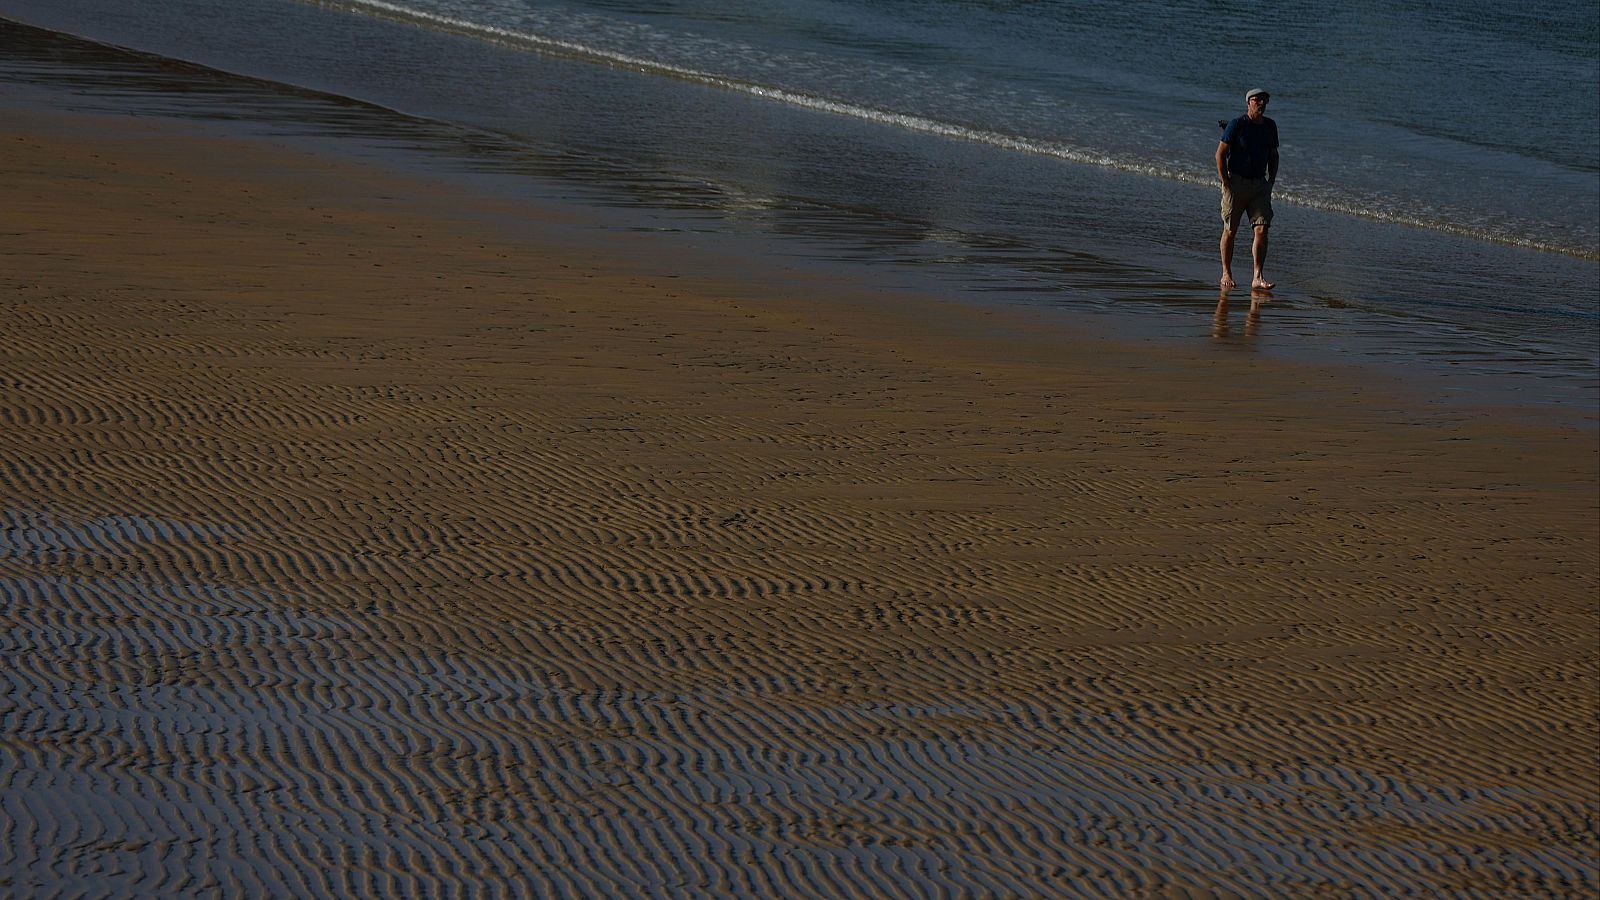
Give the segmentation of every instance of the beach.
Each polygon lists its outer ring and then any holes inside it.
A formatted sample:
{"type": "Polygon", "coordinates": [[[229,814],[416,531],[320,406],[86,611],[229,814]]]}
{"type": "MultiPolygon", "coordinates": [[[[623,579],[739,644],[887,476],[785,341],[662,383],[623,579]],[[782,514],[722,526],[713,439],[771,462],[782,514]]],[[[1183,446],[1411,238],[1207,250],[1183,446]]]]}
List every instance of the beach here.
{"type": "MultiPolygon", "coordinates": [[[[0,891],[12,896],[836,896],[1327,895],[1594,896],[1597,876],[1597,457],[1594,424],[1428,400],[1369,372],[1182,345],[1111,341],[1029,309],[917,302],[803,270],[674,249],[435,181],[174,121],[60,112],[12,103],[0,125],[8,225],[1,250],[0,596],[7,666],[0,685],[0,891]]],[[[1218,331],[1249,329],[1249,297],[1235,294],[1218,331]]]]}

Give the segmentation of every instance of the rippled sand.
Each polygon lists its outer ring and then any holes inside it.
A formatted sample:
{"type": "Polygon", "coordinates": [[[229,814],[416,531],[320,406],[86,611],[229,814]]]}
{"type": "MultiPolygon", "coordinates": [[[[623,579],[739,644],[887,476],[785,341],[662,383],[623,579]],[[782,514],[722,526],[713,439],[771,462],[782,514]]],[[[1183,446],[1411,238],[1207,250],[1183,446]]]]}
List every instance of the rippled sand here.
{"type": "Polygon", "coordinates": [[[648,239],[560,230],[548,217],[517,233],[493,225],[494,204],[281,150],[124,122],[15,112],[0,120],[6,231],[0,254],[0,893],[11,895],[383,896],[482,895],[1003,896],[1111,894],[1592,896],[1596,895],[1597,587],[1596,434],[1393,396],[1355,376],[1225,354],[1129,348],[1080,340],[1018,314],[937,308],[793,275],[753,281],[715,259],[650,256],[648,239]]]}

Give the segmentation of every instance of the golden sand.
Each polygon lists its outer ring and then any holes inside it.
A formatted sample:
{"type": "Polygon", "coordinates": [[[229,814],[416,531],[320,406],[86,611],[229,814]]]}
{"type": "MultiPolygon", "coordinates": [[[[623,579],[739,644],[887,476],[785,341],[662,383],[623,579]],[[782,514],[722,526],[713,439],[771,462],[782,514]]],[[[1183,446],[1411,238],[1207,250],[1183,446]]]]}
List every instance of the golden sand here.
{"type": "Polygon", "coordinates": [[[15,112],[0,120],[6,234],[0,248],[0,893],[9,895],[430,896],[463,890],[490,895],[1015,896],[1109,894],[1594,896],[1597,876],[1597,464],[1595,432],[1418,402],[1347,373],[1185,347],[1156,350],[1077,338],[1048,318],[872,295],[800,273],[745,278],[729,260],[652,255],[648,237],[602,234],[425,183],[279,148],[126,121],[15,112]]]}

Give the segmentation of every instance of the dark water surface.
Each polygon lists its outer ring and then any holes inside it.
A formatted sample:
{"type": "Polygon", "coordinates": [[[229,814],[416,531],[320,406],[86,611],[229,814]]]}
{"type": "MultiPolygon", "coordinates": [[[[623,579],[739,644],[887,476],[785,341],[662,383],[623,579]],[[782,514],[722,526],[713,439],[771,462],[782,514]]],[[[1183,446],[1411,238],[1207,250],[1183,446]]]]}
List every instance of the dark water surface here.
{"type": "MultiPolygon", "coordinates": [[[[1492,133],[1482,123],[1528,88],[1496,53],[1518,40],[1533,47],[1524,65],[1569,76],[1549,94],[1581,96],[1592,44],[1581,17],[1525,35],[1504,15],[1476,25],[1436,20],[1426,27],[1485,58],[1457,73],[1461,87],[1495,82],[1468,104],[1453,90],[1407,117],[1393,108],[1417,90],[1409,83],[1380,111],[1363,99],[1385,90],[1372,66],[1345,66],[1359,37],[1296,58],[1320,61],[1324,85],[1269,53],[1259,74],[1202,72],[1152,12],[1118,6],[933,2],[753,4],[724,8],[695,3],[416,3],[374,11],[285,0],[176,0],[152,8],[95,0],[0,0],[0,15],[142,51],[132,54],[16,25],[0,26],[0,80],[80,106],[219,120],[250,132],[334,141],[344,151],[460,176],[498,194],[555,197],[617,212],[612,224],[824,265],[844,265],[864,278],[970,301],[1030,304],[1148,338],[1214,344],[1221,349],[1372,366],[1438,395],[1593,412],[1600,392],[1600,264],[1593,253],[1597,182],[1592,104],[1568,103],[1547,136],[1525,126],[1492,133]],[[1281,287],[1253,326],[1216,330],[1216,189],[1207,182],[1217,117],[1235,114],[1245,83],[1268,83],[1284,138],[1284,179],[1269,268],[1281,287]],[[1508,164],[1522,174],[1514,203],[1493,173],[1508,164]],[[1071,13],[1096,23],[1075,30],[1047,17],[1071,13]],[[1095,34],[1121,36],[1101,55],[1088,51],[1095,34]],[[1353,122],[1371,142],[1343,140],[1353,122]],[[1131,34],[1164,41],[1138,50],[1131,34]]],[[[1438,80],[1453,64],[1437,47],[1403,63],[1438,80]]],[[[1370,36],[1345,8],[1326,28],[1370,36]]],[[[1310,42],[1309,12],[1278,35],[1310,42]]],[[[1248,272],[1248,235],[1242,235],[1235,268],[1248,272]]]]}

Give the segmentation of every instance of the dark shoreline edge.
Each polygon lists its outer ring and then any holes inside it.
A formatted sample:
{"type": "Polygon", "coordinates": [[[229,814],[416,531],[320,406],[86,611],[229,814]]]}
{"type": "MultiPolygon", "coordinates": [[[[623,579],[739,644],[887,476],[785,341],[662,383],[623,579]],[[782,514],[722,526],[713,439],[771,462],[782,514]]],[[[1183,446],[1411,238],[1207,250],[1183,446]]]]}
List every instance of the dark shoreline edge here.
{"type": "MultiPolygon", "coordinates": [[[[85,110],[127,112],[124,104],[105,101],[138,96],[152,114],[238,126],[256,137],[262,125],[274,136],[358,144],[390,161],[456,176],[528,176],[569,187],[533,187],[531,192],[592,208],[656,211],[679,221],[631,226],[644,231],[702,230],[720,240],[734,238],[727,222],[709,223],[703,213],[729,218],[725,193],[704,180],[641,171],[621,161],[543,150],[512,134],[415,114],[361,99],[100,41],[0,17],[0,61],[0,77],[86,98],[85,110]]],[[[1193,339],[1148,315],[1151,310],[1179,310],[1190,323],[1193,310],[1207,314],[1216,303],[1215,287],[1172,278],[1172,274],[1085,252],[1055,249],[1062,262],[1090,275],[1095,288],[1109,292],[1112,303],[1100,308],[1059,305],[1061,313],[1108,337],[1135,340],[1193,339]],[[1139,302],[1121,305],[1118,290],[1139,302]]],[[[756,242],[796,238],[826,247],[819,257],[865,279],[879,264],[871,254],[916,242],[934,223],[890,220],[864,211],[830,209],[802,198],[787,197],[783,213],[802,223],[809,218],[833,228],[842,216],[854,216],[843,234],[862,246],[852,253],[838,250],[839,235],[810,236],[781,228],[755,229],[756,242]]],[[[1509,365],[1525,386],[1495,389],[1496,373],[1484,373],[1475,384],[1446,384],[1462,374],[1450,371],[1419,390],[1425,395],[1446,394],[1469,404],[1540,412],[1590,428],[1600,427],[1600,372],[1591,373],[1585,383],[1558,387],[1566,394],[1554,400],[1531,394],[1528,385],[1559,383],[1509,365]]],[[[1008,303],[1015,289],[1001,281],[992,296],[982,283],[958,285],[920,260],[901,258],[923,291],[967,303],[1008,303]]],[[[1414,365],[1390,355],[1355,350],[1340,356],[1306,354],[1306,343],[1277,352],[1286,358],[1371,371],[1414,365]]],[[[1310,312],[1345,301],[1280,291],[1273,316],[1310,312]]],[[[973,255],[1005,255],[1013,248],[983,235],[967,235],[973,255]]],[[[1408,311],[1386,309],[1387,328],[1407,329],[1408,311]]],[[[808,254],[804,245],[799,252],[777,250],[773,256],[800,261],[808,254]]],[[[1032,305],[1049,310],[1054,304],[1048,295],[1032,305]]],[[[1420,328],[1438,325],[1423,317],[1420,328]]]]}

